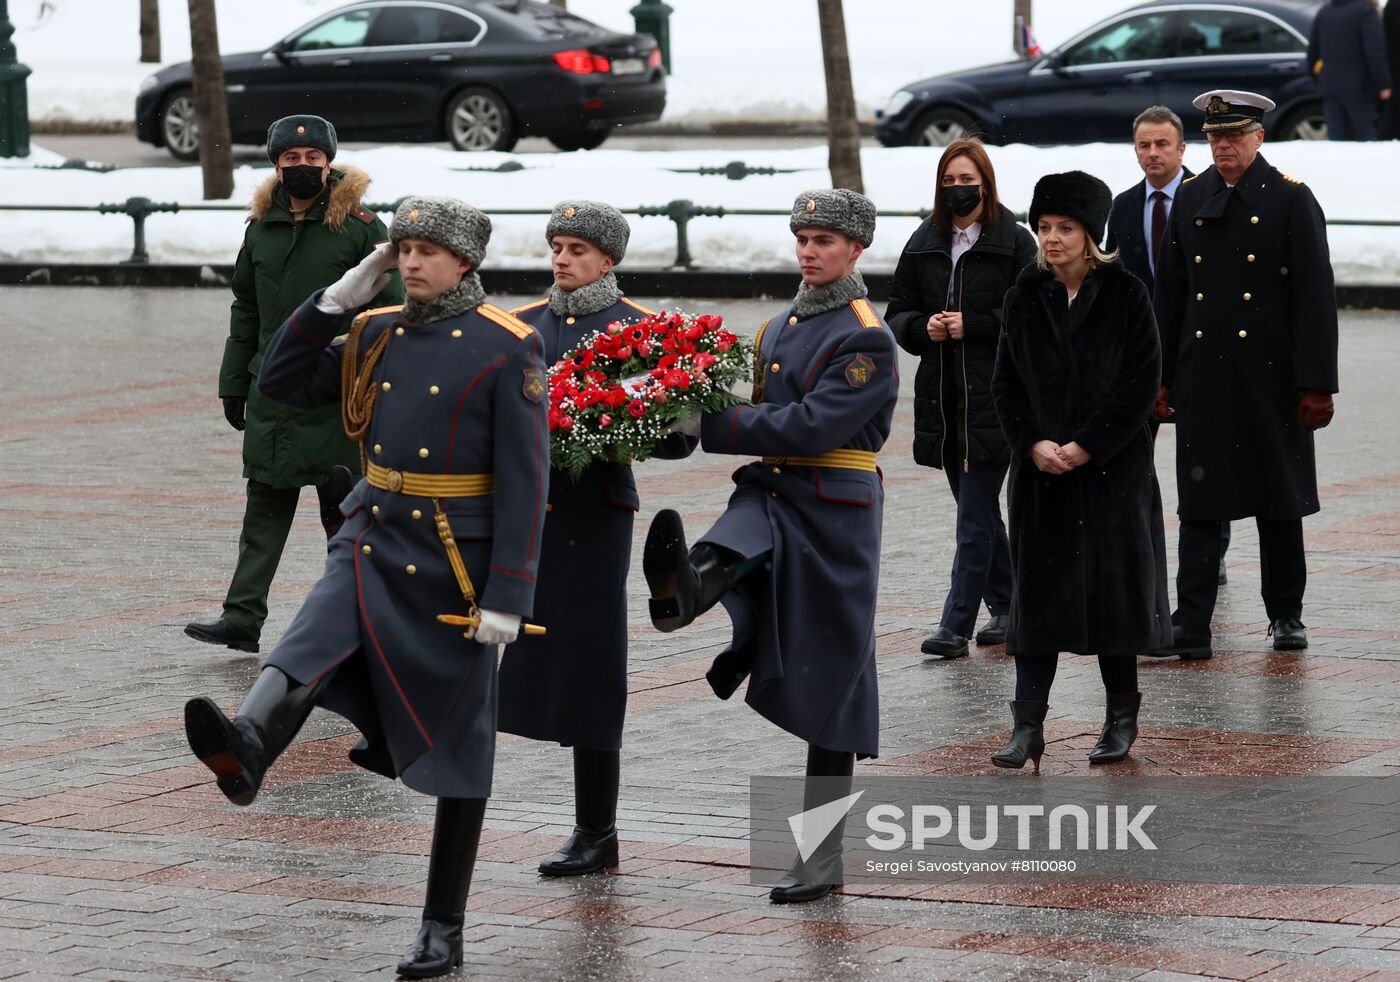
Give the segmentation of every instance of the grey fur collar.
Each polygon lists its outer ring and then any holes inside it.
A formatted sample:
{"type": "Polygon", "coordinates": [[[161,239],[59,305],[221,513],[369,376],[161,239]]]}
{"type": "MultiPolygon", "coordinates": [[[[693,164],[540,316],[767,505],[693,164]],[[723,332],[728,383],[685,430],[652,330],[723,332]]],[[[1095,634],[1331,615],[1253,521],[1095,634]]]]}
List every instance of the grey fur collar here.
{"type": "Polygon", "coordinates": [[[850,275],[818,288],[809,288],[805,283],[801,285],[794,301],[794,310],[798,317],[809,317],[847,305],[854,300],[869,295],[860,271],[854,271],[850,275]]]}
{"type": "Polygon", "coordinates": [[[622,295],[614,273],[609,272],[596,281],[571,291],[564,291],[556,283],[551,286],[548,298],[550,310],[558,316],[572,315],[581,316],[592,314],[604,310],[618,302],[622,295]]]}
{"type": "Polygon", "coordinates": [[[485,293],[478,274],[473,271],[465,275],[457,286],[429,301],[421,302],[408,298],[403,306],[402,316],[411,323],[424,324],[440,321],[457,316],[478,306],[485,301],[485,293]]]}

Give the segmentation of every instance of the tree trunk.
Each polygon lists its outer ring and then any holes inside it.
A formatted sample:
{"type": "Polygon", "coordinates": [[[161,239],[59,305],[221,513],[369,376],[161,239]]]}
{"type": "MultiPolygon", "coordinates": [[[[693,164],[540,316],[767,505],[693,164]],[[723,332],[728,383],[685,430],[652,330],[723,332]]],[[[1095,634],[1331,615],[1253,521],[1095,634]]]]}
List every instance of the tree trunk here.
{"type": "Polygon", "coordinates": [[[829,168],[833,186],[863,192],[860,155],[860,137],[845,28],[842,0],[817,0],[826,85],[829,152],[829,168]]]}
{"type": "Polygon", "coordinates": [[[140,0],[140,15],[141,63],[158,63],[161,59],[161,47],[159,9],[159,0],[140,0]]]}
{"type": "Polygon", "coordinates": [[[567,9],[567,0],[549,0],[552,4],[561,8],[562,9],[567,9]]]}
{"type": "Polygon", "coordinates": [[[219,49],[215,11],[215,0],[188,0],[191,37],[194,105],[199,127],[199,152],[205,200],[226,199],[232,196],[233,183],[230,129],[222,61],[219,49]]]}

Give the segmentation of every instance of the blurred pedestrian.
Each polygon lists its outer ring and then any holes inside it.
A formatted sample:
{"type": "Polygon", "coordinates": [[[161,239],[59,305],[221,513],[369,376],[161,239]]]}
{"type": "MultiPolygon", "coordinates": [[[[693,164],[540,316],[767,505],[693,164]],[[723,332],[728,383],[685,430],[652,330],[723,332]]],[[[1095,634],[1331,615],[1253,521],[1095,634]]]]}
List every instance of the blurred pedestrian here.
{"type": "Polygon", "coordinates": [[[1391,75],[1386,56],[1386,42],[1375,0],[1331,0],[1316,15],[1309,38],[1307,60],[1317,81],[1330,141],[1368,141],[1377,139],[1377,116],[1391,99],[1391,75]]]}
{"type": "Polygon", "coordinates": [[[409,197],[396,210],[391,237],[332,285],[309,296],[274,336],[258,384],[270,396],[291,405],[336,407],[367,458],[367,473],[345,502],[347,522],[333,540],[324,570],[231,721],[210,698],[193,698],[185,706],[186,737],[192,750],[234,805],[251,805],[266,774],[318,704],[350,720],[363,738],[349,753],[353,763],[438,799],[420,933],[397,968],[403,978],[443,975],[462,963],[464,911],[493,776],[499,645],[513,641],[533,606],[548,477],[547,390],[540,337],[531,327],[486,301],[478,274],[492,228],[482,212],[450,197],[409,197]],[[358,312],[381,293],[396,262],[410,295],[407,304],[358,312]]]}
{"type": "MultiPolygon", "coordinates": [[[[552,469],[536,596],[536,609],[548,612],[548,635],[523,637],[507,648],[500,665],[499,730],[572,748],[576,825],[566,844],[539,865],[544,876],[577,875],[616,869],[619,860],[616,818],[621,768],[620,753],[627,698],[627,580],[632,549],[633,523],[640,501],[631,467],[623,462],[595,461],[576,479],[552,469]]],[[[584,339],[618,321],[636,320],[653,312],[624,296],[613,269],[624,258],[631,228],[615,207],[600,201],[568,200],[555,205],[544,234],[551,251],[554,283],[546,299],[511,311],[540,332],[547,366],[553,364],[584,339]]],[[[674,433],[662,439],[655,456],[673,459],[688,456],[698,441],[674,433]]]]}
{"type": "MultiPolygon", "coordinates": [[[[344,520],[338,507],[361,473],[359,452],[344,432],[335,408],[297,409],[263,395],[256,385],[266,351],[279,327],[311,293],[336,281],[389,236],[382,220],[362,207],[370,177],[356,167],[333,164],[338,145],[333,124],[318,116],[300,115],[278,119],[268,128],[267,153],[276,170],[256,191],[233,275],[231,321],[219,376],[219,392],[228,424],[243,432],[243,475],[247,479],[246,504],[234,573],[218,620],[187,625],[184,633],[200,641],[257,653],[270,588],[288,538],[302,487],[315,485],[328,541],[344,520]]],[[[377,306],[401,302],[403,294],[397,271],[374,300],[377,306]]]]}
{"type": "Polygon", "coordinates": [[[961,139],[949,144],[938,163],[933,214],[912,234],[899,259],[885,318],[902,349],[921,357],[915,380],[915,462],[944,470],[956,505],[955,548],[951,579],[936,632],[921,643],[923,653],[951,659],[966,656],[978,613],[985,602],[991,617],[975,635],[978,645],[1004,644],[1011,599],[1011,564],[999,498],[1010,458],[990,391],[1003,299],[1019,272],[1035,259],[1035,241],[998,199],[994,169],[984,146],[976,139],[961,139]]]}
{"type": "Polygon", "coordinates": [[[1099,247],[1112,203],[1111,191],[1099,178],[1076,171],[1043,177],[1034,188],[1029,217],[1040,241],[1036,265],[1024,270],[1007,296],[993,385],[996,407],[1012,453],[1009,489],[1010,546],[1016,575],[1007,648],[1016,661],[1012,739],[991,761],[1001,767],[1021,768],[1029,758],[1037,769],[1045,747],[1043,727],[1060,652],[1096,655],[1106,694],[1106,720],[1088,761],[1101,764],[1123,760],[1136,738],[1140,699],[1135,660],[1170,637],[1162,508],[1148,423],[1159,381],[1160,345],[1150,299],[1142,283],[1099,247]]]}
{"type": "Polygon", "coordinates": [[[1180,551],[1173,643],[1152,654],[1195,659],[1211,658],[1211,620],[1216,602],[1220,524],[1231,519],[1254,517],[1259,530],[1262,590],[1274,650],[1299,650],[1309,645],[1301,615],[1307,574],[1301,518],[1319,511],[1313,431],[1330,423],[1337,387],[1338,314],[1324,216],[1309,188],[1271,166],[1261,153],[1264,117],[1275,103],[1250,91],[1214,90],[1196,97],[1215,165],[1182,186],[1159,264],[1154,302],[1164,341],[1162,385],[1154,411],[1160,419],[1175,413],[1180,551]]]}

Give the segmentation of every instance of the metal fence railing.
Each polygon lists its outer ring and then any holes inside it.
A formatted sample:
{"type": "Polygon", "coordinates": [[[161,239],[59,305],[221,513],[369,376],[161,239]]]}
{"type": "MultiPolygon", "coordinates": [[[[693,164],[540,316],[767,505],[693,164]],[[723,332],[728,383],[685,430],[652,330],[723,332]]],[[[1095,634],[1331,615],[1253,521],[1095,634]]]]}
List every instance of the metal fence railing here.
{"type": "MultiPolygon", "coordinates": [[[[157,202],[145,197],[131,197],[122,202],[93,205],[50,204],[0,204],[0,211],[76,212],[127,215],[133,222],[133,246],[131,255],[123,262],[129,264],[149,264],[145,225],[147,218],[158,213],[204,212],[247,212],[247,206],[233,204],[157,202]]],[[[677,199],[662,205],[645,205],[630,209],[620,209],[623,213],[645,217],[657,217],[669,219],[675,226],[676,252],[672,267],[679,269],[694,269],[695,263],[689,247],[689,223],[696,218],[720,218],[732,216],[783,217],[790,213],[786,210],[735,208],[699,205],[688,199],[677,199]]],[[[1400,220],[1372,219],[1328,220],[1328,227],[1400,227],[1400,220]]],[[[552,213],[550,208],[489,208],[489,214],[503,216],[546,216],[552,213]]],[[[931,213],[928,209],[881,211],[879,217],[916,218],[923,220],[931,213]]],[[[393,214],[399,202],[366,204],[365,209],[384,215],[393,214]]],[[[1023,213],[1016,216],[1023,223],[1027,216],[1023,213]]]]}

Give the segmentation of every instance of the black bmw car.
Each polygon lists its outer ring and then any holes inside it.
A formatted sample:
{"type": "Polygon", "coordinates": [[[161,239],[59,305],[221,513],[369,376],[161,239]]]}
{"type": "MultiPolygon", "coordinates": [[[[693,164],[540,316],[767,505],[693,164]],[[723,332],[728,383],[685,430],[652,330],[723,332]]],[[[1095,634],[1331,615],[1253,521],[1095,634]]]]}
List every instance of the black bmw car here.
{"type": "MultiPolygon", "coordinates": [[[[590,149],[599,146],[615,126],[659,119],[665,104],[666,85],[660,50],[652,36],[611,32],[550,4],[528,0],[365,0],[328,12],[259,53],[224,55],[223,63],[233,142],[260,145],[272,120],[292,113],[312,113],[332,119],[342,140],[449,141],[459,150],[509,150],[523,134],[545,136],[563,150],[590,149]]],[[[136,105],[137,136],[185,161],[198,158],[199,133],[194,111],[189,62],[170,66],[144,80],[136,105]]]]}
{"type": "Polygon", "coordinates": [[[1251,0],[1247,3],[1156,0],[1115,14],[1040,57],[928,78],[899,89],[878,117],[876,136],[885,146],[942,145],[968,133],[996,143],[1056,144],[1128,139],[1133,118],[1153,103],[1166,105],[1188,120],[1197,116],[1190,103],[1197,94],[1216,87],[1255,91],[1277,102],[1267,125],[1274,139],[1326,139],[1320,99],[1306,61],[1307,41],[1313,19],[1324,0],[1251,0]]]}

